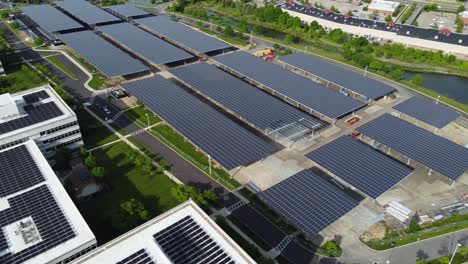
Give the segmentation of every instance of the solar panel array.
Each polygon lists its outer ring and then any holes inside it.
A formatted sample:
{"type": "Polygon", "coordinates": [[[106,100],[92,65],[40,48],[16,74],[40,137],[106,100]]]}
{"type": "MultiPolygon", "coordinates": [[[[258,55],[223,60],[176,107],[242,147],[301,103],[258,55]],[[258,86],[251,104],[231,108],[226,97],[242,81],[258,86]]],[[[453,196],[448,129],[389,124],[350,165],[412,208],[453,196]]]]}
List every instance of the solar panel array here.
{"type": "Polygon", "coordinates": [[[405,114],[438,128],[442,128],[459,117],[461,114],[446,106],[441,103],[437,103],[434,101],[417,97],[412,97],[397,105],[393,108],[405,114]]]}
{"type": "Polygon", "coordinates": [[[128,23],[120,23],[111,25],[103,26],[96,28],[100,31],[111,37],[111,38],[124,46],[155,64],[165,64],[192,58],[192,55],[182,50],[135,26],[128,23]]]}
{"type": "Polygon", "coordinates": [[[9,252],[0,256],[0,263],[7,263],[11,264],[22,263],[69,240],[75,237],[76,235],[64,215],[61,209],[56,202],[55,199],[46,185],[41,186],[20,194],[8,199],[10,208],[0,211],[0,227],[19,221],[27,217],[31,217],[42,239],[42,241],[23,250],[17,253],[13,253],[9,252]]]}
{"type": "Polygon", "coordinates": [[[197,263],[236,263],[232,259],[210,236],[200,225],[189,216],[187,216],[157,233],[153,236],[158,244],[163,250],[166,255],[170,258],[172,262],[176,264],[197,263]]]}
{"type": "Polygon", "coordinates": [[[193,29],[188,26],[182,24],[174,21],[164,16],[154,16],[156,17],[151,17],[134,20],[137,23],[148,29],[172,40],[183,46],[200,53],[206,53],[232,47],[227,43],[193,29]]]}
{"type": "Polygon", "coordinates": [[[149,13],[142,9],[129,4],[121,4],[119,5],[112,5],[108,7],[108,9],[115,13],[127,18],[138,16],[148,15],[149,13]]]}
{"type": "Polygon", "coordinates": [[[49,95],[45,90],[42,90],[40,91],[22,96],[26,104],[29,104],[36,103],[40,101],[51,97],[49,95]]]}
{"type": "Polygon", "coordinates": [[[43,29],[51,33],[54,32],[78,28],[82,28],[83,26],[74,20],[64,14],[55,8],[48,4],[41,5],[31,5],[19,7],[21,11],[30,18],[38,25],[43,29]]]}
{"type": "Polygon", "coordinates": [[[305,155],[306,156],[341,179],[375,199],[398,183],[412,172],[411,168],[390,157],[355,139],[350,136],[343,136],[305,155]]]}
{"type": "Polygon", "coordinates": [[[323,79],[327,80],[366,97],[372,99],[377,99],[395,91],[396,89],[380,82],[337,65],[323,58],[302,53],[296,53],[288,55],[279,58],[279,60],[323,79]]]}
{"type": "Polygon", "coordinates": [[[300,124],[306,128],[313,130],[317,130],[323,127],[324,123],[314,118],[292,106],[268,94],[233,76],[212,65],[205,63],[199,63],[173,69],[170,72],[202,93],[237,113],[258,127],[264,130],[270,129],[271,130],[279,129],[292,124],[300,124]]]}
{"type": "Polygon", "coordinates": [[[25,105],[24,109],[27,115],[1,123],[0,124],[0,135],[6,133],[19,129],[43,122],[56,117],[63,115],[63,113],[57,106],[54,102],[50,102],[42,104],[36,106],[30,105],[25,105]]]}
{"type": "Polygon", "coordinates": [[[58,6],[74,16],[80,20],[90,25],[96,24],[116,21],[120,21],[121,19],[115,16],[84,0],[60,0],[55,2],[58,6]]]}
{"type": "Polygon", "coordinates": [[[0,197],[4,197],[22,190],[44,181],[44,178],[36,163],[30,154],[26,146],[22,145],[2,152],[0,152],[0,197]]]}
{"type": "Polygon", "coordinates": [[[122,85],[127,91],[139,99],[145,105],[149,108],[204,151],[225,168],[229,170],[237,167],[257,160],[270,154],[273,150],[273,146],[254,135],[210,106],[168,80],[158,75],[158,76],[127,83],[122,85]]]}
{"type": "Polygon", "coordinates": [[[289,71],[279,66],[256,57],[245,52],[236,52],[214,57],[213,59],[227,67],[264,85],[284,96],[288,97],[305,106],[331,118],[335,119],[352,112],[364,106],[364,104],[349,97],[344,96],[304,77],[289,71]]]}
{"type": "Polygon", "coordinates": [[[300,228],[307,234],[311,236],[315,235],[350,211],[360,203],[351,197],[334,184],[319,176],[310,170],[304,170],[279,183],[260,193],[259,197],[271,207],[279,211],[291,222],[300,228]]]}
{"type": "Polygon", "coordinates": [[[461,176],[468,168],[468,149],[439,136],[438,136],[412,124],[389,114],[386,114],[357,128],[357,130],[363,134],[420,163],[433,170],[454,180],[461,176]]]}
{"type": "Polygon", "coordinates": [[[78,32],[60,35],[60,39],[73,49],[89,62],[94,65],[97,69],[109,77],[121,76],[141,72],[148,70],[146,66],[140,62],[97,35],[90,31],[82,31],[78,32]]]}
{"type": "Polygon", "coordinates": [[[122,260],[117,262],[116,264],[156,264],[144,249],[141,249],[122,260]]]}

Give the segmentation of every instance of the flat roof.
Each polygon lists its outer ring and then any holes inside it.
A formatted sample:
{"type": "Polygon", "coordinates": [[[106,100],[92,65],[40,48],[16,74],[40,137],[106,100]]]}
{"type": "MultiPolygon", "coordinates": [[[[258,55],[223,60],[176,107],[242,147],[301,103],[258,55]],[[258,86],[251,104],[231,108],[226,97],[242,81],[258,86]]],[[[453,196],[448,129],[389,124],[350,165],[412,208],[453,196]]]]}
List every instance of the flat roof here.
{"type": "Polygon", "coordinates": [[[56,32],[58,31],[74,29],[78,28],[82,28],[83,26],[74,20],[50,5],[48,4],[42,4],[40,5],[31,5],[19,7],[20,10],[42,28],[50,33],[56,32]]]}
{"type": "Polygon", "coordinates": [[[365,105],[365,104],[354,99],[340,94],[325,87],[311,80],[287,70],[275,64],[263,60],[245,52],[240,51],[214,57],[213,59],[226,67],[238,73],[264,85],[278,93],[291,99],[311,109],[332,119],[336,119],[359,109],[365,105]]]}
{"type": "Polygon", "coordinates": [[[362,191],[362,192],[375,199],[396,185],[414,170],[410,167],[390,157],[360,141],[349,136],[342,136],[332,141],[305,155],[310,159],[335,175],[345,182],[362,191]]]}
{"type": "Polygon", "coordinates": [[[43,125],[50,122],[54,122],[60,118],[64,118],[76,115],[55,92],[48,84],[24,91],[19,92],[11,95],[11,102],[7,105],[2,105],[1,108],[4,114],[8,115],[0,119],[0,138],[11,136],[13,134],[19,134],[23,131],[35,127],[43,125]]]}
{"type": "Polygon", "coordinates": [[[400,4],[399,2],[390,1],[380,0],[373,0],[369,5],[368,7],[369,9],[385,11],[390,12],[394,12],[396,9],[400,4]]]}
{"type": "Polygon", "coordinates": [[[288,55],[280,57],[278,60],[285,63],[326,80],[330,82],[371,99],[376,99],[396,91],[396,89],[373,79],[357,73],[336,64],[326,59],[320,57],[298,52],[288,55]]]}
{"type": "Polygon", "coordinates": [[[108,9],[115,13],[127,18],[129,18],[137,16],[147,15],[150,14],[146,11],[142,9],[129,4],[121,4],[119,5],[113,5],[108,7],[108,9]]]}
{"type": "Polygon", "coordinates": [[[170,70],[171,73],[203,94],[225,106],[238,114],[266,133],[274,131],[280,132],[283,130],[294,126],[303,131],[317,130],[326,126],[323,122],[305,113],[291,105],[264,92],[212,65],[202,62],[170,70]]]}
{"type": "Polygon", "coordinates": [[[192,55],[162,40],[138,27],[127,23],[116,24],[97,27],[97,30],[101,31],[112,39],[140,56],[157,65],[170,63],[187,59],[192,58],[192,55]]]}
{"type": "Polygon", "coordinates": [[[228,170],[256,161],[271,154],[274,150],[273,146],[261,139],[209,105],[203,102],[191,94],[170,81],[158,75],[153,77],[126,83],[122,85],[123,88],[136,97],[147,107],[157,114],[169,124],[186,137],[221,165],[228,170]]]}
{"type": "Polygon", "coordinates": [[[67,45],[78,53],[85,59],[96,67],[100,71],[109,77],[121,76],[150,70],[144,64],[113,45],[91,31],[81,31],[79,32],[59,35],[59,38],[67,45]]]}
{"type": "Polygon", "coordinates": [[[165,37],[177,43],[182,46],[200,53],[205,53],[225,49],[231,47],[231,45],[223,41],[217,39],[202,32],[196,30],[186,25],[174,21],[165,16],[158,16],[150,17],[134,20],[134,21],[147,29],[165,37]]]}
{"type": "Polygon", "coordinates": [[[421,121],[431,125],[437,128],[442,128],[458,118],[461,114],[447,106],[442,103],[438,103],[432,100],[415,96],[414,96],[393,107],[396,110],[414,118],[421,121]]]}
{"type": "Polygon", "coordinates": [[[121,19],[88,2],[84,0],[60,0],[55,2],[58,6],[74,16],[80,20],[90,25],[98,24],[107,22],[120,21],[121,19]]]}
{"type": "Polygon", "coordinates": [[[454,180],[464,174],[468,168],[468,149],[453,142],[403,120],[389,114],[385,114],[357,128],[358,131],[365,135],[418,162],[431,169],[454,180]]]}
{"type": "MultiPolygon", "coordinates": [[[[76,260],[74,264],[109,263],[118,263],[124,259],[128,261],[129,257],[138,253],[138,261],[145,257],[146,263],[188,263],[188,259],[193,260],[189,263],[255,263],[253,259],[241,248],[207,215],[191,200],[185,202],[107,243],[76,260]],[[184,228],[192,231],[183,233],[184,228]]],[[[123,263],[138,263],[136,261],[123,263]]]]}
{"type": "Polygon", "coordinates": [[[30,140],[19,145],[0,151],[0,167],[9,169],[0,171],[1,184],[0,205],[0,225],[2,232],[0,232],[0,263],[22,263],[26,264],[45,263],[57,263],[84,249],[96,244],[96,240],[92,232],[48,163],[34,142],[30,140]],[[32,235],[29,236],[19,235],[27,231],[32,235]],[[10,191],[4,192],[7,188],[10,191]]]}
{"type": "Polygon", "coordinates": [[[271,207],[277,210],[293,223],[305,232],[308,236],[314,236],[347,213],[360,203],[333,183],[321,177],[311,170],[307,169],[294,175],[258,194],[261,199],[271,207]]]}

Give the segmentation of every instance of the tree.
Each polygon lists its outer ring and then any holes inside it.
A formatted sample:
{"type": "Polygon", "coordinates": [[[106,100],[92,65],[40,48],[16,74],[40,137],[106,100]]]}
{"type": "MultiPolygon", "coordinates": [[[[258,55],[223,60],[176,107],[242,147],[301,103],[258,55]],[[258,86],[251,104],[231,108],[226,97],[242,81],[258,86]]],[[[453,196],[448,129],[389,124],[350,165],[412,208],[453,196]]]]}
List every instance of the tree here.
{"type": "Polygon", "coordinates": [[[369,66],[370,68],[375,70],[380,71],[382,69],[383,65],[380,61],[374,60],[369,64],[369,66]]]}
{"type": "Polygon", "coordinates": [[[97,162],[95,157],[91,154],[89,156],[85,158],[85,165],[91,168],[93,168],[97,166],[97,162]]]}
{"type": "Polygon", "coordinates": [[[132,199],[122,202],[119,207],[117,211],[112,215],[111,219],[111,223],[114,227],[120,231],[127,231],[127,230],[137,226],[143,222],[149,219],[150,215],[148,211],[141,202],[133,198],[132,199]]]}
{"type": "Polygon", "coordinates": [[[389,22],[393,21],[393,19],[391,15],[389,15],[385,17],[385,21],[389,22]]]}
{"type": "Polygon", "coordinates": [[[422,85],[423,83],[423,79],[421,74],[416,74],[416,76],[415,74],[411,80],[412,83],[418,85],[422,85]]]}
{"type": "Polygon", "coordinates": [[[224,30],[224,34],[229,37],[232,37],[234,35],[234,31],[230,25],[229,25],[227,26],[226,26],[224,30]]]}
{"type": "Polygon", "coordinates": [[[288,36],[287,34],[284,38],[285,43],[289,44],[293,42],[294,42],[294,38],[293,36],[288,34],[288,36]]]}
{"type": "Polygon", "coordinates": [[[427,262],[425,260],[418,258],[416,260],[416,264],[426,264],[427,262]]]}
{"type": "Polygon", "coordinates": [[[262,27],[258,25],[254,25],[252,29],[253,33],[260,34],[262,33],[262,27]]]}
{"type": "Polygon", "coordinates": [[[54,167],[58,170],[67,170],[70,168],[68,162],[70,158],[70,151],[66,148],[61,148],[57,150],[55,156],[55,165],[54,167]]]}
{"type": "Polygon", "coordinates": [[[150,2],[153,6],[156,2],[156,0],[150,0],[150,2]]]}
{"type": "Polygon", "coordinates": [[[447,256],[443,256],[445,257],[442,257],[438,259],[438,263],[443,264],[449,264],[450,262],[450,258],[447,256]]]}
{"type": "Polygon", "coordinates": [[[412,219],[409,225],[409,228],[408,228],[410,232],[417,232],[421,230],[421,228],[419,224],[418,225],[418,220],[416,218],[416,217],[412,219]]]}
{"type": "Polygon", "coordinates": [[[20,28],[19,27],[19,24],[17,22],[13,22],[12,24],[11,22],[11,28],[16,29],[20,28]]]}
{"type": "Polygon", "coordinates": [[[391,74],[393,79],[399,81],[397,80],[402,80],[404,77],[404,70],[400,68],[399,68],[392,70],[392,74],[391,74]]]}
{"type": "Polygon", "coordinates": [[[339,247],[336,241],[330,240],[332,241],[328,241],[321,247],[324,249],[329,252],[334,253],[332,252],[337,252],[339,248],[339,247]]]}
{"type": "Polygon", "coordinates": [[[3,19],[7,19],[9,16],[9,12],[2,12],[1,15],[2,20],[3,19]]]}
{"type": "Polygon", "coordinates": [[[41,38],[37,38],[34,40],[34,44],[37,46],[42,46],[44,43],[42,39],[41,38]]]}
{"type": "Polygon", "coordinates": [[[87,153],[87,150],[85,146],[82,146],[79,148],[80,154],[82,157],[86,157],[87,153]]]}
{"type": "Polygon", "coordinates": [[[98,167],[94,167],[91,171],[91,174],[96,177],[101,179],[105,176],[106,172],[105,168],[100,166],[96,166],[98,167]]]}
{"type": "Polygon", "coordinates": [[[468,257],[468,247],[461,246],[460,248],[459,246],[458,252],[461,256],[465,258],[468,257]]]}
{"type": "Polygon", "coordinates": [[[280,50],[280,45],[278,43],[274,43],[276,44],[273,44],[273,49],[277,51],[280,50]]]}
{"type": "Polygon", "coordinates": [[[171,193],[174,198],[175,199],[180,202],[186,202],[190,197],[193,201],[202,206],[208,206],[209,203],[214,203],[218,199],[216,195],[213,191],[205,191],[203,192],[198,189],[197,188],[185,185],[178,185],[178,186],[171,189],[171,193]]]}

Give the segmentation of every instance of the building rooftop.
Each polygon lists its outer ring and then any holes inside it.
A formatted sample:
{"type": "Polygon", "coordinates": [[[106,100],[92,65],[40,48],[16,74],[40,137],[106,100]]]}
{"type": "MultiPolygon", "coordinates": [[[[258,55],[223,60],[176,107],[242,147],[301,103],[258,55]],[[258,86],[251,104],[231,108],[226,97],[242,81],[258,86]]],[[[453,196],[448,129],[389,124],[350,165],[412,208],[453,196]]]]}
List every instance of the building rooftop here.
{"type": "Polygon", "coordinates": [[[460,16],[463,18],[468,18],[468,11],[464,11],[460,13],[460,16]]]}
{"type": "Polygon", "coordinates": [[[17,134],[34,127],[44,125],[43,123],[54,122],[60,119],[68,117],[75,114],[69,107],[48,84],[39,87],[13,94],[4,94],[0,95],[0,138],[11,136],[11,134],[17,134]]]}
{"type": "Polygon", "coordinates": [[[188,259],[193,260],[189,263],[255,263],[222,229],[191,200],[189,200],[130,231],[111,241],[73,262],[75,264],[108,263],[133,263],[137,259],[143,263],[187,263],[188,259]]]}
{"type": "Polygon", "coordinates": [[[388,12],[392,12],[401,4],[398,2],[388,1],[382,0],[374,0],[368,7],[368,9],[373,10],[379,10],[388,12]]]}
{"type": "Polygon", "coordinates": [[[0,263],[22,263],[26,264],[41,263],[57,263],[96,243],[95,237],[70,198],[52,169],[34,142],[30,140],[20,145],[0,151],[0,203],[0,263]]]}

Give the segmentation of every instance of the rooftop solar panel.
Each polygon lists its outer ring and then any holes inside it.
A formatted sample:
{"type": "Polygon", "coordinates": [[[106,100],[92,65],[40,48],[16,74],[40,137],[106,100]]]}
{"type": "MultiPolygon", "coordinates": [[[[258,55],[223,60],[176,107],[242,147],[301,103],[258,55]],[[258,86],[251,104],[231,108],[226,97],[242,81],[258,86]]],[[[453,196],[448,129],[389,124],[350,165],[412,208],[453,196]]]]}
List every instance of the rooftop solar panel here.
{"type": "Polygon", "coordinates": [[[36,106],[30,105],[26,105],[23,110],[26,112],[24,116],[1,123],[0,124],[0,135],[6,133],[11,132],[15,130],[23,128],[39,123],[44,122],[53,118],[63,115],[63,113],[57,106],[54,102],[50,102],[42,104],[36,106]]]}
{"type": "Polygon", "coordinates": [[[111,14],[88,2],[84,0],[60,0],[55,2],[58,6],[74,16],[80,20],[90,25],[96,24],[116,21],[120,21],[121,19],[111,14]]]}
{"type": "Polygon", "coordinates": [[[142,9],[129,4],[122,4],[118,5],[113,5],[107,8],[110,10],[115,13],[127,18],[138,16],[148,15],[149,13],[142,9]]]}
{"type": "Polygon", "coordinates": [[[48,4],[44,4],[42,5],[32,5],[24,6],[20,7],[20,10],[42,28],[50,33],[60,31],[79,28],[82,28],[83,26],[74,20],[64,14],[55,8],[48,4]]]}
{"type": "Polygon", "coordinates": [[[97,29],[124,46],[155,64],[165,64],[192,58],[192,55],[170,44],[135,26],[128,23],[121,23],[98,27],[97,29]]]}
{"type": "Polygon", "coordinates": [[[355,139],[350,136],[343,136],[305,155],[306,156],[335,175],[354,187],[362,191],[371,197],[375,199],[398,183],[412,172],[411,168],[390,157],[355,139]]]}
{"type": "Polygon", "coordinates": [[[315,235],[350,211],[360,203],[354,199],[332,183],[319,176],[310,170],[304,170],[296,174],[260,193],[259,197],[271,207],[279,211],[290,221],[299,227],[307,234],[311,236],[315,235]]]}
{"type": "Polygon", "coordinates": [[[190,263],[235,263],[225,250],[213,240],[207,232],[195,221],[189,216],[187,216],[162,230],[154,235],[155,240],[174,264],[190,263]]]}
{"type": "Polygon", "coordinates": [[[83,31],[60,35],[60,39],[64,41],[68,45],[99,70],[109,77],[121,76],[141,72],[148,70],[146,66],[140,62],[97,35],[90,31],[83,31]]]}
{"type": "Polygon", "coordinates": [[[22,96],[26,104],[29,104],[36,103],[44,99],[50,98],[49,94],[44,90],[42,90],[40,91],[22,96]]]}
{"type": "Polygon", "coordinates": [[[403,113],[433,126],[437,128],[441,128],[458,118],[461,114],[450,108],[441,103],[437,103],[434,101],[418,97],[412,97],[397,105],[393,108],[403,113]]]}
{"type": "Polygon", "coordinates": [[[256,57],[245,52],[236,52],[214,57],[213,59],[236,72],[244,76],[246,76],[266,86],[278,93],[291,99],[317,112],[334,119],[338,118],[354,111],[364,106],[364,104],[349,97],[344,96],[304,77],[289,71],[279,66],[256,57]]]}
{"type": "Polygon", "coordinates": [[[156,264],[144,249],[141,249],[122,260],[117,262],[116,264],[156,264]]]}
{"type": "Polygon", "coordinates": [[[203,33],[183,24],[174,21],[164,16],[157,16],[145,18],[135,20],[135,21],[149,30],[166,37],[183,46],[200,53],[206,53],[231,47],[228,43],[222,41],[203,33]]]}
{"type": "Polygon", "coordinates": [[[359,132],[383,144],[439,173],[448,177],[454,181],[463,174],[468,168],[468,149],[416,126],[389,114],[386,114],[357,128],[359,132]]]}
{"type": "Polygon", "coordinates": [[[377,99],[395,91],[396,89],[380,82],[337,65],[326,59],[302,53],[296,53],[288,55],[279,58],[279,60],[292,66],[336,84],[371,99],[377,99]]]}
{"type": "Polygon", "coordinates": [[[10,252],[0,255],[0,263],[22,263],[63,243],[75,237],[76,235],[55,199],[46,185],[42,185],[8,199],[9,208],[0,211],[0,227],[4,227],[9,224],[22,220],[28,217],[32,218],[42,240],[41,241],[18,252],[10,252]]]}
{"type": "Polygon", "coordinates": [[[225,168],[230,170],[257,160],[270,154],[273,150],[273,146],[259,138],[208,105],[168,80],[160,76],[158,76],[128,83],[122,85],[127,91],[136,97],[154,112],[160,116],[172,126],[204,151],[225,168]]]}
{"type": "Polygon", "coordinates": [[[169,71],[183,81],[219,103],[224,105],[261,129],[267,131],[281,130],[283,128],[294,125],[303,127],[304,131],[317,130],[323,127],[324,123],[299,110],[291,105],[284,102],[219,69],[216,67],[203,62],[173,69],[169,71]]]}

